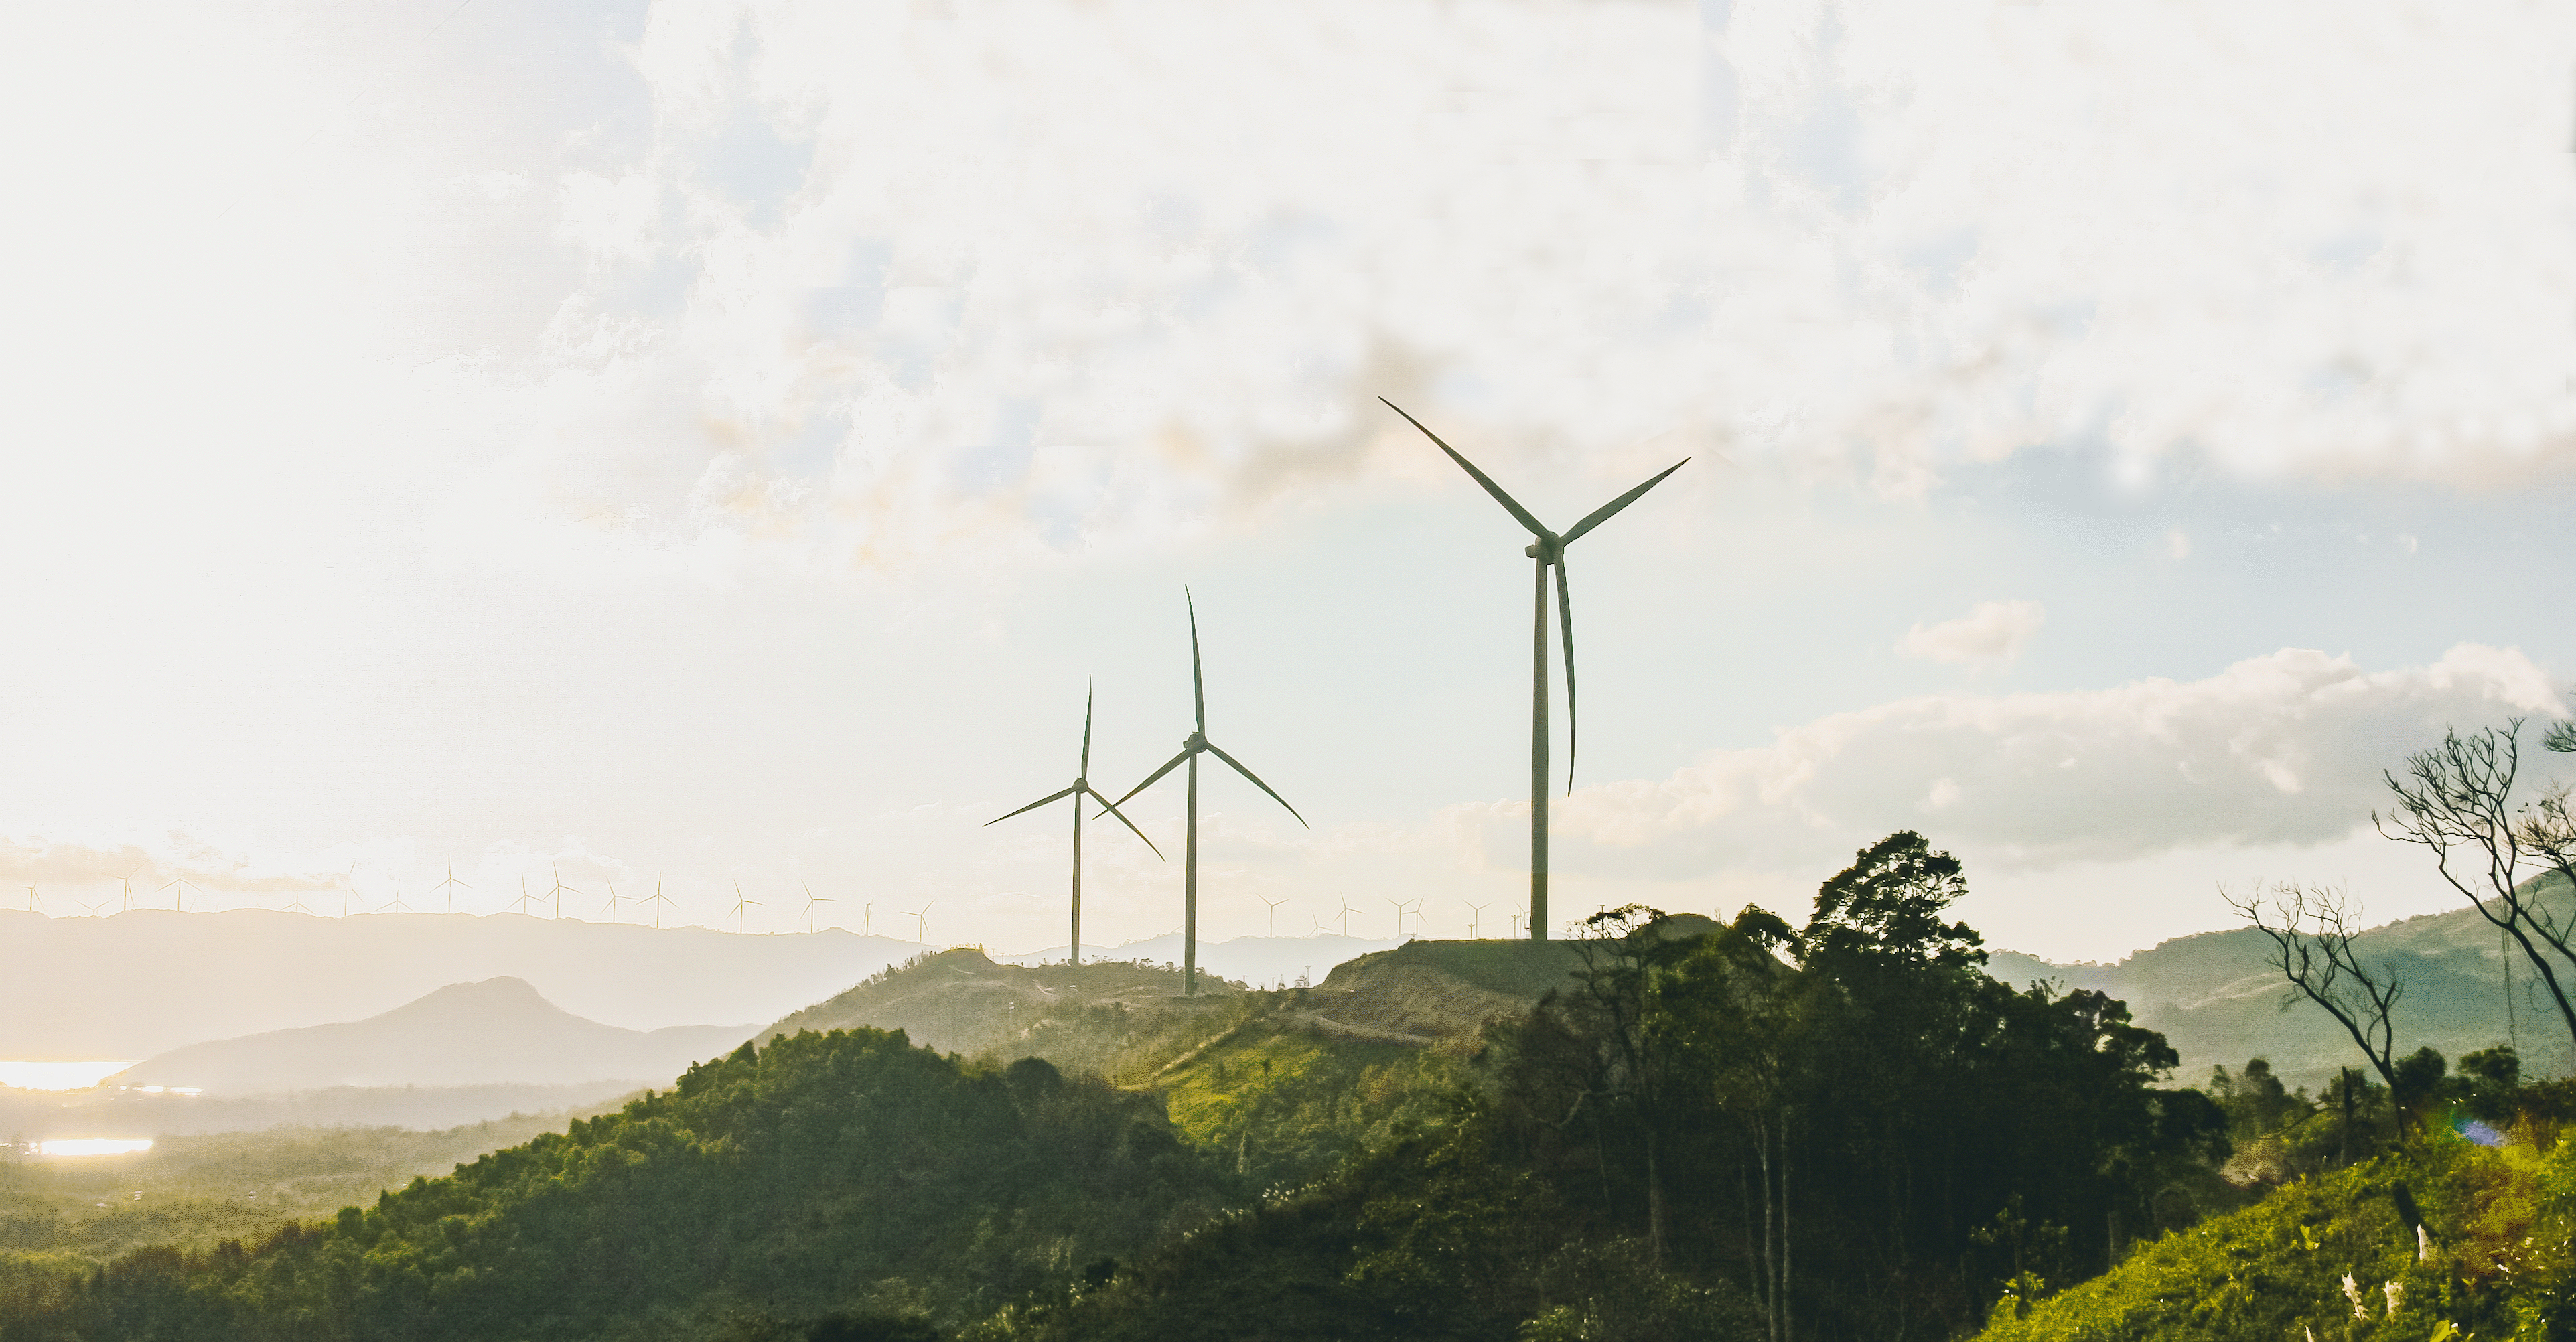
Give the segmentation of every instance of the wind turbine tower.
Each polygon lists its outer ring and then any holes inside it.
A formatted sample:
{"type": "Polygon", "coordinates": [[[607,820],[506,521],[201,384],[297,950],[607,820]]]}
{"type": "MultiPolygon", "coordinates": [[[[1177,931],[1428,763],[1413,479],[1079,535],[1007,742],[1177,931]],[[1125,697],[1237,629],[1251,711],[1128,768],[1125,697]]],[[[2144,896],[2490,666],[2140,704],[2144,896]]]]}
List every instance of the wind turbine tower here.
{"type": "Polygon", "coordinates": [[[1194,997],[1197,912],[1196,858],[1198,847],[1198,763],[1201,753],[1213,754],[1281,805],[1304,826],[1311,828],[1290,804],[1240,762],[1207,739],[1203,674],[1193,599],[1185,586],[1191,636],[1195,729],[1184,741],[1181,752],[1118,800],[1126,801],[1176,768],[1187,764],[1187,813],[1185,833],[1184,996],[1194,997]]]}
{"type": "Polygon", "coordinates": [[[551,866],[554,882],[548,897],[553,901],[553,918],[560,920],[562,916],[562,896],[567,893],[582,893],[576,888],[567,885],[560,880],[559,863],[551,866]]]}
{"type": "Polygon", "coordinates": [[[737,915],[737,932],[742,935],[747,925],[747,907],[760,905],[761,901],[749,901],[742,893],[737,880],[735,884],[737,895],[737,902],[731,911],[737,915]]]}
{"type": "Polygon", "coordinates": [[[1288,901],[1288,896],[1275,900],[1259,896],[1268,908],[1268,935],[1272,938],[1276,938],[1275,924],[1276,908],[1288,901]]]}
{"type": "Polygon", "coordinates": [[[1470,920],[1469,939],[1477,939],[1478,919],[1483,908],[1490,905],[1467,904],[1466,906],[1470,911],[1471,916],[1470,920]]]}
{"type": "Polygon", "coordinates": [[[923,906],[921,910],[908,914],[917,918],[917,935],[921,944],[927,949],[926,928],[926,915],[928,908],[934,906],[936,902],[935,898],[923,906]]]}
{"type": "MultiPolygon", "coordinates": [[[[187,893],[193,888],[202,894],[202,888],[181,875],[159,889],[166,890],[174,890],[174,910],[184,911],[184,900],[187,893]]],[[[33,887],[31,887],[31,901],[33,887]]]]}
{"type": "Polygon", "coordinates": [[[456,888],[472,889],[471,885],[462,881],[454,875],[452,857],[446,860],[446,878],[435,887],[446,892],[446,913],[453,914],[453,895],[456,888]]]}
{"type": "Polygon", "coordinates": [[[648,902],[655,906],[655,927],[658,931],[662,925],[661,921],[663,909],[671,902],[663,892],[663,882],[662,877],[658,872],[655,892],[648,902]]]}
{"type": "Polygon", "coordinates": [[[830,898],[814,896],[810,888],[810,883],[805,883],[804,888],[808,896],[805,910],[808,916],[809,928],[809,935],[815,932],[815,906],[824,902],[837,902],[830,898]]]}
{"type": "Polygon", "coordinates": [[[613,881],[606,882],[609,893],[609,908],[613,925],[620,924],[619,909],[621,898],[615,890],[613,881]]]}
{"type": "Polygon", "coordinates": [[[1076,778],[1067,787],[985,824],[989,826],[1068,797],[1072,797],[1072,859],[1070,897],[1070,963],[1079,965],[1081,899],[1083,806],[1086,798],[1098,800],[1105,806],[1105,813],[1115,816],[1162,858],[1159,849],[1104,795],[1087,782],[1087,771],[1093,720],[1091,687],[1087,679],[1085,720],[1076,778]]]}
{"type": "Polygon", "coordinates": [[[1532,792],[1529,926],[1532,940],[1547,938],[1549,743],[1548,708],[1549,570],[1554,567],[1557,603],[1561,620],[1569,730],[1568,789],[1571,793],[1577,722],[1570,596],[1565,563],[1565,547],[1608,520],[1688,462],[1688,457],[1584,517],[1563,535],[1550,530],[1466,458],[1405,411],[1380,398],[1436,444],[1535,537],[1524,553],[1535,561],[1532,740],[1532,792]]]}

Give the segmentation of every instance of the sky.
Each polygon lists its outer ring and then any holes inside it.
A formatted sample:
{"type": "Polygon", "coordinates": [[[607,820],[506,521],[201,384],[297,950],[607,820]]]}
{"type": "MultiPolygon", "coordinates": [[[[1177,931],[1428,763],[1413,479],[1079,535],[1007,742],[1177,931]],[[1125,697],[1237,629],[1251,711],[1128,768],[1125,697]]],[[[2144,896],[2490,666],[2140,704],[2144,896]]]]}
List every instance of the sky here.
{"type": "MultiPolygon", "coordinates": [[[[2094,960],[2234,921],[2221,893],[2280,879],[2341,883],[2378,919],[2452,907],[2426,860],[2370,830],[2385,771],[2442,735],[2576,706],[2565,525],[2576,490],[2576,13],[2550,6],[2111,4],[925,0],[836,4],[286,1],[19,8],[0,47],[1,270],[0,529],[0,897],[64,917],[155,905],[503,909],[562,882],[571,918],[662,887],[669,921],[782,933],[816,922],[1027,950],[1064,944],[1068,812],[984,823],[1072,780],[1090,686],[1094,782],[1124,793],[1189,732],[1188,586],[1205,655],[1210,735],[1298,807],[1300,822],[1231,774],[1202,779],[1201,934],[1215,939],[1414,909],[1426,936],[1509,931],[1527,886],[1528,535],[1380,398],[1404,406],[1558,528],[1680,459],[1690,464],[1570,552],[1583,732],[1570,785],[1558,685],[1552,920],[1628,902],[1724,916],[1748,900],[1794,915],[1858,847],[1910,827],[1968,862],[1967,918],[1996,946],[2094,960]]],[[[1086,831],[1085,942],[1112,945],[1179,926],[1181,870],[1099,821],[1086,831]]],[[[1184,809],[1176,774],[1129,809],[1168,853],[1184,809]]]]}

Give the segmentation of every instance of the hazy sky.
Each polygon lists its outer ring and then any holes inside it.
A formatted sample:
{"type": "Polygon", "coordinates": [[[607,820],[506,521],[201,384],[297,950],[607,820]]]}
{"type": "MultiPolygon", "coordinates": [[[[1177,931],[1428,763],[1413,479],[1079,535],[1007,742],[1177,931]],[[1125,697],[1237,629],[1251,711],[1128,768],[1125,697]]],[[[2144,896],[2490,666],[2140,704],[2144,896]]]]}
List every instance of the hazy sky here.
{"type": "MultiPolygon", "coordinates": [[[[1419,897],[1429,935],[1498,929],[1525,889],[1528,537],[1376,397],[1413,410],[1558,527],[1683,456],[1692,464],[1571,553],[1585,730],[1573,799],[1558,802],[1557,913],[1628,901],[1719,913],[1750,897],[1787,912],[1877,835],[1912,826],[1969,860],[1974,920],[1997,945],[2094,958],[2229,921],[2219,882],[2343,879],[2377,916],[2449,907],[2423,862],[2367,834],[2379,773],[2456,724],[2565,711],[2576,662],[2567,580],[2576,478],[2576,11],[2554,6],[1803,3],[565,3],[20,5],[0,42],[5,488],[0,488],[0,893],[58,912],[187,876],[194,908],[359,898],[421,905],[451,856],[478,912],[564,873],[582,918],[664,876],[680,921],[726,925],[739,880],[752,930],[802,928],[805,882],[844,927],[936,900],[935,937],[1021,950],[1062,943],[1066,813],[981,823],[1070,780],[1088,674],[1099,690],[1094,778],[1123,791],[1189,730],[1184,582],[1197,593],[1214,737],[1298,805],[1311,832],[1232,777],[1206,780],[1203,933],[1253,932],[1419,897]]],[[[1085,939],[1111,943],[1178,925],[1181,873],[1114,829],[1093,827],[1085,939]]],[[[1177,777],[1136,803],[1157,841],[1179,834],[1177,777]]]]}

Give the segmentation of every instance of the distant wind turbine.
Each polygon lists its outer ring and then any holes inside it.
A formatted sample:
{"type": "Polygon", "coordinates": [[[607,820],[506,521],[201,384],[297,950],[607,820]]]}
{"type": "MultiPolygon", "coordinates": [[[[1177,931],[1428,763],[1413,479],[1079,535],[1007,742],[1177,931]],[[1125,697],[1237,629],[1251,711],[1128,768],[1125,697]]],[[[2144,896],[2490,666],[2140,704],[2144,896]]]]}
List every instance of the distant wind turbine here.
{"type": "Polygon", "coordinates": [[[582,894],[577,888],[566,885],[560,878],[559,863],[552,866],[554,885],[547,895],[553,901],[553,917],[559,920],[562,916],[562,896],[567,893],[582,894]]]}
{"type": "MultiPolygon", "coordinates": [[[[130,911],[134,896],[131,883],[134,872],[120,878],[123,888],[122,892],[120,912],[130,911]]],[[[140,871],[138,866],[136,873],[140,871]]]]}
{"type": "Polygon", "coordinates": [[[1490,900],[1487,905],[1467,904],[1471,914],[1469,933],[1469,940],[1477,939],[1478,919],[1483,908],[1489,906],[1490,900]]]}
{"type": "Polygon", "coordinates": [[[1196,857],[1198,849],[1198,757],[1203,753],[1213,754],[1289,811],[1304,827],[1308,823],[1278,794],[1240,762],[1207,739],[1203,676],[1193,599],[1185,585],[1191,635],[1195,729],[1184,742],[1180,753],[1117,800],[1124,802],[1183,764],[1187,765],[1187,806],[1185,835],[1184,996],[1194,996],[1197,911],[1196,857]]]}
{"type": "Polygon", "coordinates": [[[914,916],[917,920],[917,935],[921,945],[927,947],[926,928],[926,914],[928,909],[936,904],[936,898],[923,905],[921,910],[912,913],[906,916],[914,916]]]}
{"type": "Polygon", "coordinates": [[[827,897],[820,897],[813,895],[808,882],[803,884],[808,897],[805,910],[808,914],[809,934],[815,932],[815,906],[820,903],[837,901],[827,897]]]}
{"type": "Polygon", "coordinates": [[[1349,918],[1356,911],[1348,903],[1346,893],[1341,896],[1342,904],[1341,910],[1342,934],[1347,938],[1350,934],[1349,925],[1349,918]]]}
{"type": "Polygon", "coordinates": [[[1107,814],[1114,815],[1143,841],[1161,858],[1159,850],[1110,800],[1087,782],[1087,771],[1092,732],[1092,693],[1087,679],[1085,721],[1076,778],[1065,788],[986,823],[988,826],[1069,797],[1074,799],[1070,910],[1070,963],[1079,965],[1082,862],[1082,831],[1084,798],[1096,799],[1104,805],[1107,814]]]}
{"type": "Polygon", "coordinates": [[[1403,915],[1406,907],[1404,903],[1390,897],[1385,901],[1390,903],[1393,911],[1394,925],[1394,939],[1401,941],[1403,937],[1403,915]]]}
{"type": "Polygon", "coordinates": [[[76,901],[86,912],[87,916],[98,916],[100,909],[104,908],[107,901],[103,899],[94,903],[86,901],[76,901]]]}
{"type": "Polygon", "coordinates": [[[521,913],[526,914],[537,896],[532,895],[528,890],[525,875],[521,874],[520,881],[522,892],[517,901],[521,913]]]}
{"type": "Polygon", "coordinates": [[[863,904],[863,936],[872,936],[872,902],[863,904]]]}
{"type": "Polygon", "coordinates": [[[38,886],[31,883],[26,889],[29,896],[28,911],[32,913],[38,910],[38,886]]]}
{"type": "Polygon", "coordinates": [[[446,860],[446,878],[434,888],[446,891],[446,913],[453,914],[453,891],[458,888],[471,889],[471,885],[458,879],[454,874],[452,856],[446,860]]]}
{"type": "Polygon", "coordinates": [[[606,882],[609,893],[608,909],[611,914],[613,925],[620,923],[618,907],[622,899],[615,890],[613,881],[606,882]]]}
{"type": "Polygon", "coordinates": [[[738,881],[734,883],[737,894],[737,902],[731,911],[736,913],[738,922],[737,933],[742,935],[747,924],[747,907],[761,905],[761,901],[749,901],[741,892],[738,881]]]}
{"type": "Polygon", "coordinates": [[[389,903],[382,911],[388,911],[399,914],[409,911],[400,898],[399,886],[395,885],[389,903]]]}
{"type": "Polygon", "coordinates": [[[310,915],[314,912],[302,900],[300,892],[291,891],[292,898],[283,911],[305,913],[310,915]]]}
{"type": "Polygon", "coordinates": [[[1276,938],[1275,923],[1276,910],[1279,905],[1288,902],[1288,897],[1282,897],[1277,900],[1257,896],[1268,906],[1269,919],[1268,924],[1269,929],[1268,936],[1276,938]]]}
{"type": "Polygon", "coordinates": [[[1436,444],[1535,537],[1524,553],[1535,560],[1530,908],[1530,936],[1538,941],[1546,939],[1548,880],[1548,844],[1549,742],[1548,717],[1549,569],[1554,567],[1557,602],[1561,618],[1569,728],[1568,791],[1570,795],[1577,739],[1574,661],[1570,598],[1565,561],[1565,547],[1608,520],[1688,462],[1688,457],[1584,517],[1562,535],[1549,530],[1489,477],[1411,415],[1381,398],[1436,444]]]}
{"type": "Polygon", "coordinates": [[[175,890],[174,899],[174,910],[184,911],[184,900],[187,893],[194,888],[201,894],[203,889],[182,875],[159,888],[163,890],[175,890]]]}
{"type": "Polygon", "coordinates": [[[660,930],[663,907],[672,903],[663,892],[663,880],[661,874],[657,872],[657,878],[655,892],[648,902],[655,906],[655,929],[660,930]]]}

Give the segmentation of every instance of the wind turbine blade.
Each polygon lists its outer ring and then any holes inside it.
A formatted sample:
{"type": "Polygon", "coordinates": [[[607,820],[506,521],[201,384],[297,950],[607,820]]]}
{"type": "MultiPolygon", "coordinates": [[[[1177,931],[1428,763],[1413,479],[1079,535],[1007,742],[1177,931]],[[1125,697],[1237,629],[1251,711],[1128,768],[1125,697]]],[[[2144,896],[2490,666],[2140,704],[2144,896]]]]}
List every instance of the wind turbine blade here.
{"type": "Polygon", "coordinates": [[[1125,802],[1169,773],[1188,759],[1192,752],[1185,748],[1181,753],[1118,798],[1115,804],[1125,802]]]}
{"type": "Polygon", "coordinates": [[[1687,463],[1691,458],[1687,458],[1627,492],[1582,519],[1564,535],[1563,540],[1570,543],[1607,520],[1633,502],[1687,463]]]}
{"type": "Polygon", "coordinates": [[[1575,761],[1579,739],[1573,638],[1571,624],[1570,594],[1564,553],[1560,550],[1555,561],[1556,584],[1560,610],[1561,638],[1564,656],[1568,726],[1568,795],[1572,791],[1575,761]]]}
{"type": "Polygon", "coordinates": [[[1458,452],[1408,413],[1381,396],[1380,400],[1406,419],[1435,443],[1535,536],[1543,538],[1549,533],[1544,526],[1496,483],[1458,452]]]}
{"type": "Polygon", "coordinates": [[[1093,693],[1091,683],[1087,676],[1086,685],[1086,710],[1081,757],[1077,772],[1079,776],[1087,777],[1088,756],[1091,744],[1093,716],[1093,693]]]}
{"type": "Polygon", "coordinates": [[[1277,801],[1293,815],[1300,820],[1301,826],[1311,827],[1289,803],[1238,761],[1211,742],[1207,749],[1277,801]]]}
{"type": "Polygon", "coordinates": [[[1028,804],[992,821],[985,822],[987,827],[1028,811],[1033,810],[1072,794],[1078,790],[1074,787],[1068,787],[1041,799],[1028,804]]]}
{"type": "Polygon", "coordinates": [[[1196,729],[1203,734],[1206,726],[1204,704],[1203,680],[1198,635],[1195,623],[1194,600],[1185,584],[1185,601],[1188,605],[1192,647],[1194,703],[1196,729]]]}
{"type": "Polygon", "coordinates": [[[1159,859],[1167,860],[1147,836],[1143,835],[1140,829],[1113,804],[1095,789],[1087,789],[1091,796],[1101,801],[1105,808],[1105,813],[1115,816],[1133,832],[1142,841],[1146,842],[1150,850],[1154,851],[1159,859]]]}

